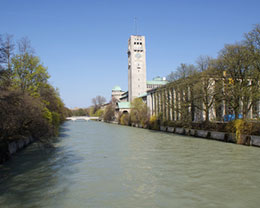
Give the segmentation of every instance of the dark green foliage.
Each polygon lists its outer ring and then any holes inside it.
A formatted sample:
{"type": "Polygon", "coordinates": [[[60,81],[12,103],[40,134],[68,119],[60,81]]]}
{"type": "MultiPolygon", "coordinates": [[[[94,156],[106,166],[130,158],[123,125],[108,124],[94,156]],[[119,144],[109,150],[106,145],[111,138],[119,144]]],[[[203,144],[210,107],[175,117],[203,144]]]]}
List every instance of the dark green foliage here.
{"type": "MultiPolygon", "coordinates": [[[[59,125],[63,122],[70,112],[64,105],[58,93],[48,82],[49,76],[47,72],[47,68],[42,65],[39,58],[35,56],[28,50],[24,50],[17,54],[13,54],[13,46],[11,40],[11,36],[6,36],[4,44],[0,40],[0,121],[0,143],[22,138],[34,137],[36,139],[40,139],[43,141],[50,137],[58,134],[59,125]]],[[[23,42],[24,49],[29,48],[28,42],[23,42]]]]}
{"type": "Polygon", "coordinates": [[[115,120],[115,107],[113,103],[111,103],[106,107],[103,117],[104,121],[107,122],[115,120]]]}
{"type": "Polygon", "coordinates": [[[145,104],[141,98],[135,98],[131,104],[131,108],[130,117],[131,123],[136,124],[138,124],[142,126],[143,127],[147,126],[150,118],[149,115],[149,111],[146,104],[145,104]]]}

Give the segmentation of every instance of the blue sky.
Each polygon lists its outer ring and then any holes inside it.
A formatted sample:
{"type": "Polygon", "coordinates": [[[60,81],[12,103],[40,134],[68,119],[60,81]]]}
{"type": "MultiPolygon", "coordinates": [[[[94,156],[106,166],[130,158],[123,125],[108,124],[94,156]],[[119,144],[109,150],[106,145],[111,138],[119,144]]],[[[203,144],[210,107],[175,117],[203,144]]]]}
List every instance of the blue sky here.
{"type": "Polygon", "coordinates": [[[114,85],[119,85],[123,90],[127,90],[127,42],[130,35],[134,33],[134,17],[138,18],[138,33],[146,36],[147,62],[147,78],[151,79],[156,76],[166,76],[182,63],[194,64],[199,55],[207,55],[215,57],[225,44],[241,41],[244,34],[252,29],[254,24],[260,23],[260,0],[254,0],[130,0],[25,0],[0,0],[0,34],[6,33],[13,34],[16,40],[26,36],[30,39],[33,47],[51,75],[50,83],[59,89],[62,99],[69,108],[91,106],[91,99],[97,95],[101,95],[110,100],[111,90],[114,85]]]}

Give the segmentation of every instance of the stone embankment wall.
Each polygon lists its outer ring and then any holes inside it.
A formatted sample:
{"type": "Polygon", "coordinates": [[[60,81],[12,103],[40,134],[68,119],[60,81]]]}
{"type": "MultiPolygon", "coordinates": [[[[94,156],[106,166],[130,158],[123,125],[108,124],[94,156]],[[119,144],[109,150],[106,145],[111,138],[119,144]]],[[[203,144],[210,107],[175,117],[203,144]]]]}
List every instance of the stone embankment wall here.
{"type": "Polygon", "coordinates": [[[12,155],[19,151],[20,150],[24,148],[34,141],[35,140],[31,137],[27,137],[29,138],[21,139],[5,143],[0,143],[0,164],[10,159],[12,155]]]}
{"type": "MultiPolygon", "coordinates": [[[[236,143],[236,139],[234,134],[225,132],[218,132],[214,131],[200,130],[183,128],[179,128],[163,126],[160,126],[160,131],[179,134],[183,135],[192,136],[208,139],[209,139],[226,142],[235,143],[236,143]]],[[[252,135],[243,135],[242,134],[240,143],[246,145],[255,146],[260,147],[260,136],[252,135]]]]}
{"type": "MultiPolygon", "coordinates": [[[[208,139],[225,142],[233,143],[237,143],[236,139],[234,134],[225,132],[220,132],[204,130],[200,130],[184,128],[176,127],[160,126],[160,127],[159,131],[163,131],[165,132],[178,134],[182,135],[191,136],[208,139]]],[[[240,143],[245,145],[252,146],[260,147],[260,136],[252,135],[242,135],[242,137],[240,143]]],[[[135,124],[131,124],[132,127],[143,128],[142,125],[135,124]]],[[[119,124],[117,122],[113,122],[115,125],[115,123],[119,124]]]]}
{"type": "MultiPolygon", "coordinates": [[[[177,127],[161,126],[160,127],[159,131],[163,131],[165,132],[179,134],[181,135],[192,136],[207,139],[225,142],[232,143],[237,143],[236,139],[234,134],[225,132],[220,132],[204,130],[200,130],[184,128],[177,127]]],[[[244,145],[260,147],[260,136],[254,135],[242,135],[241,138],[240,144],[244,144],[244,145]]],[[[140,128],[144,128],[142,125],[138,124],[133,124],[130,126],[140,128]]],[[[121,125],[117,122],[107,122],[110,123],[114,124],[118,124],[121,125]]]]}

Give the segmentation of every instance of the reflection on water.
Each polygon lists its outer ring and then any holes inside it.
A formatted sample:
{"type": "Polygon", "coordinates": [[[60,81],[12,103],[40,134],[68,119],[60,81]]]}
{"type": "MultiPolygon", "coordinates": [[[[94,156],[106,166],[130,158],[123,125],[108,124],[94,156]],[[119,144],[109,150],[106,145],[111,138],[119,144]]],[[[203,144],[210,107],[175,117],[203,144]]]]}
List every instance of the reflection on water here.
{"type": "Polygon", "coordinates": [[[42,148],[36,143],[14,156],[12,160],[0,166],[0,207],[137,207],[259,207],[260,179],[260,165],[259,161],[260,149],[170,134],[147,130],[95,122],[78,121],[74,122],[70,121],[65,123],[61,129],[60,137],[54,141],[54,148],[42,148]]]}

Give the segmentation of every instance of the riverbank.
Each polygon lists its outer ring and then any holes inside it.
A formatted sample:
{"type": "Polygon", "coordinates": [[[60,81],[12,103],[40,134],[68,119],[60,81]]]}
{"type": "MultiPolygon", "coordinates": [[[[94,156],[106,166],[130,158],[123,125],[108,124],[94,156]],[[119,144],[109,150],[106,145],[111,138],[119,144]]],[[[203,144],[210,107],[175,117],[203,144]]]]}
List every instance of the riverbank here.
{"type": "Polygon", "coordinates": [[[18,139],[14,141],[8,142],[4,142],[0,143],[0,164],[1,164],[9,160],[13,154],[14,154],[23,149],[35,141],[36,140],[32,137],[26,137],[28,138],[24,138],[18,139]]]}
{"type": "Polygon", "coordinates": [[[179,128],[164,126],[160,126],[160,131],[161,131],[178,134],[182,135],[191,136],[207,139],[231,143],[241,144],[243,145],[260,147],[260,136],[252,135],[241,135],[241,141],[240,139],[239,143],[237,142],[236,135],[232,133],[223,132],[213,131],[204,130],[200,130],[185,128],[179,128]]]}
{"type": "MultiPolygon", "coordinates": [[[[245,145],[250,146],[260,147],[260,136],[254,135],[241,135],[241,138],[239,142],[237,141],[236,136],[234,133],[222,132],[217,131],[203,130],[186,128],[176,127],[164,126],[160,126],[159,129],[152,129],[147,126],[143,127],[142,125],[138,124],[132,124],[131,127],[141,128],[170,133],[188,136],[198,137],[199,138],[213,140],[230,143],[245,145]]],[[[123,125],[117,122],[113,121],[108,123],[114,124],[123,125]]]]}

